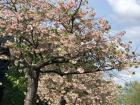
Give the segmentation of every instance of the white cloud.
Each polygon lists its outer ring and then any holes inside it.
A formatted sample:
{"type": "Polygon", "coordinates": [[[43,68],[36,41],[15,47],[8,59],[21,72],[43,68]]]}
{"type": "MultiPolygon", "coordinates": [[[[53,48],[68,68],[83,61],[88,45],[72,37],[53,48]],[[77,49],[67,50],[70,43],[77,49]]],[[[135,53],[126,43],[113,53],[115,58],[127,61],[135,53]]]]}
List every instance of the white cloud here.
{"type": "MultiPolygon", "coordinates": [[[[134,79],[140,81],[140,72],[136,72],[135,76],[134,74],[134,79]]],[[[140,68],[139,67],[139,69],[140,69],[140,68]]]]}
{"type": "Polygon", "coordinates": [[[111,8],[115,11],[115,14],[116,12],[120,20],[124,19],[123,20],[135,21],[140,19],[140,3],[136,0],[108,0],[106,1],[110,4],[111,8]]]}
{"type": "Polygon", "coordinates": [[[140,39],[140,26],[131,26],[133,27],[129,27],[123,30],[127,31],[126,32],[126,36],[128,40],[137,41],[139,41],[140,39]]]}
{"type": "Polygon", "coordinates": [[[120,85],[125,86],[123,85],[127,82],[133,81],[134,79],[132,75],[127,73],[123,71],[119,72],[117,73],[119,74],[115,74],[117,75],[113,77],[112,80],[116,82],[115,83],[119,84],[120,85]]]}
{"type": "Polygon", "coordinates": [[[118,30],[119,29],[111,31],[112,34],[115,34],[121,31],[126,31],[126,33],[123,38],[123,41],[128,42],[128,41],[132,41],[132,48],[135,52],[136,50],[136,53],[140,54],[140,26],[130,25],[132,26],[126,27],[122,28],[124,29],[118,30]]]}
{"type": "Polygon", "coordinates": [[[126,42],[130,41],[134,42],[134,44],[140,45],[140,25],[138,26],[139,25],[134,26],[136,25],[130,25],[132,26],[124,27],[124,28],[120,30],[120,29],[113,30],[109,33],[113,35],[122,31],[126,31],[126,34],[124,36],[124,40],[128,41],[126,42]]]}
{"type": "Polygon", "coordinates": [[[140,44],[140,25],[138,26],[139,25],[134,26],[136,25],[130,25],[132,26],[124,27],[124,28],[120,30],[121,29],[113,30],[111,31],[111,35],[112,33],[113,35],[120,32],[121,31],[126,31],[126,34],[124,35],[124,39],[128,41],[132,41],[138,43],[136,44],[140,44]]]}
{"type": "Polygon", "coordinates": [[[123,87],[126,82],[135,81],[140,81],[140,68],[132,68],[128,69],[127,71],[125,70],[123,70],[117,73],[116,76],[113,77],[113,79],[115,82],[116,83],[122,85],[123,87]],[[135,70],[135,75],[132,74],[132,72],[134,72],[135,70]]]}

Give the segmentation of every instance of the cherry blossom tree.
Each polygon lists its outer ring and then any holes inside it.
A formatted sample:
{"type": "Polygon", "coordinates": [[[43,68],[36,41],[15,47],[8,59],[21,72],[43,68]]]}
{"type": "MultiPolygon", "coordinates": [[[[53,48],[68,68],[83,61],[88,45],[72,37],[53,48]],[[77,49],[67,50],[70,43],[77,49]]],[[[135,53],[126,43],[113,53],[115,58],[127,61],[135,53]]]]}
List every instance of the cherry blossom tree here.
{"type": "Polygon", "coordinates": [[[131,43],[123,43],[121,39],[125,32],[121,32],[116,35],[109,35],[110,26],[106,20],[102,18],[98,19],[95,18],[95,11],[88,6],[87,0],[0,0],[0,35],[10,35],[15,37],[15,42],[8,42],[3,46],[11,48],[12,58],[19,67],[26,68],[24,70],[28,79],[28,86],[24,105],[34,105],[36,102],[36,96],[38,84],[39,76],[42,73],[52,74],[56,74],[62,77],[72,75],[87,74],[94,73],[100,71],[107,71],[116,69],[119,70],[123,69],[135,64],[134,53],[131,53],[131,43]]]}

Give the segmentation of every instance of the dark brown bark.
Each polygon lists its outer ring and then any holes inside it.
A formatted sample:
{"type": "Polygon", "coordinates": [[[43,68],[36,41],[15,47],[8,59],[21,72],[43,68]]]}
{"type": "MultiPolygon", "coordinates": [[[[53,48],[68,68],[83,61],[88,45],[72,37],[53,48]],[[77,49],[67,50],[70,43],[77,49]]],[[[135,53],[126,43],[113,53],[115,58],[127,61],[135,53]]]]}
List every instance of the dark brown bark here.
{"type": "Polygon", "coordinates": [[[66,105],[66,101],[63,96],[61,96],[60,105],[66,105]]]}
{"type": "Polygon", "coordinates": [[[24,105],[36,105],[36,101],[37,95],[36,96],[38,86],[39,74],[39,72],[31,69],[32,70],[28,70],[27,72],[28,80],[27,87],[27,91],[26,96],[24,101],[24,105]]]}

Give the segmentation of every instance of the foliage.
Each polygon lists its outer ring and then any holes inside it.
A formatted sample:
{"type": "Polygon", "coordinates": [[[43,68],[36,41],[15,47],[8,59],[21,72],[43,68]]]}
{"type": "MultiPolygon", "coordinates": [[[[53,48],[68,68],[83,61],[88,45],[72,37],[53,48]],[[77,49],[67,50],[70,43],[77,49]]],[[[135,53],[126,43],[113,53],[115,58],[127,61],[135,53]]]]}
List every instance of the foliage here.
{"type": "Polygon", "coordinates": [[[140,83],[135,81],[134,82],[128,83],[127,82],[124,88],[123,87],[121,92],[123,93],[119,96],[121,97],[119,101],[120,101],[120,104],[129,105],[139,105],[140,101],[140,83]]]}
{"type": "Polygon", "coordinates": [[[3,103],[2,101],[1,105],[22,105],[24,104],[24,100],[26,88],[26,80],[23,73],[21,73],[15,70],[9,70],[6,76],[6,79],[4,83],[5,89],[4,87],[4,92],[3,103]]]}

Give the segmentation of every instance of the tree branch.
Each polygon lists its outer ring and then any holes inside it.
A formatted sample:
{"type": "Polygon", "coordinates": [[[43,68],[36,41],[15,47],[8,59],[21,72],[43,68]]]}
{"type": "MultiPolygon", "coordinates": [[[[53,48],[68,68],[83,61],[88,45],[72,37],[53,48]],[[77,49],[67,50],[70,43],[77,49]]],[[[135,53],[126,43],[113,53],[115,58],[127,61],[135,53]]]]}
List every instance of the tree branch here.
{"type": "Polygon", "coordinates": [[[16,13],[18,11],[15,4],[12,0],[9,1],[11,2],[13,7],[16,13]]]}
{"type": "Polygon", "coordinates": [[[64,63],[68,63],[69,61],[70,60],[63,57],[54,57],[50,60],[47,60],[43,62],[36,64],[32,66],[35,70],[39,70],[44,67],[51,64],[55,64],[64,63]]]}
{"type": "Polygon", "coordinates": [[[77,14],[79,9],[80,9],[82,2],[82,0],[80,0],[80,2],[78,8],[77,8],[72,16],[73,17],[77,14]]]}
{"type": "Polygon", "coordinates": [[[75,18],[74,16],[77,14],[79,9],[80,9],[82,2],[82,0],[80,0],[79,6],[78,7],[75,11],[71,17],[71,24],[72,24],[70,33],[73,33],[73,30],[75,18]]]}
{"type": "Polygon", "coordinates": [[[105,70],[97,68],[96,70],[89,70],[81,73],[77,71],[68,72],[68,73],[63,72],[59,69],[51,70],[44,71],[40,71],[40,73],[53,73],[57,74],[61,76],[75,75],[82,74],[88,74],[97,72],[102,71],[109,71],[114,69],[112,66],[111,68],[105,69],[105,70]]]}

